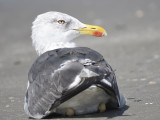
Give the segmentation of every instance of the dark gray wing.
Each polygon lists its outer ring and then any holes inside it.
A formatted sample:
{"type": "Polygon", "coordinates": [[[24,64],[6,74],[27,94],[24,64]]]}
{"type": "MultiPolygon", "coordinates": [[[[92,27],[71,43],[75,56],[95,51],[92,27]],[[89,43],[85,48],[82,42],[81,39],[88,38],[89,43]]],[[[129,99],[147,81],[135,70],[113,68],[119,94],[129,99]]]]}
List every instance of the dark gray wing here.
{"type": "Polygon", "coordinates": [[[66,48],[53,50],[45,53],[38,58],[32,66],[29,72],[28,79],[29,77],[29,84],[25,100],[25,110],[31,117],[40,118],[50,113],[52,109],[56,107],[63,102],[69,99],[80,92],[84,90],[90,86],[95,84],[105,90],[111,97],[110,101],[108,106],[113,107],[119,107],[120,105],[120,97],[117,84],[115,75],[112,69],[108,63],[104,60],[103,56],[99,54],[99,53],[88,48],[82,47],[78,47],[76,48],[66,48]],[[85,69],[92,71],[98,75],[99,76],[93,77],[85,77],[81,76],[82,78],[74,87],[70,88],[70,86],[75,80],[77,76],[81,74],[81,72],[85,69]]]}
{"type": "MultiPolygon", "coordinates": [[[[32,75],[36,78],[32,79],[34,78],[30,76],[31,78],[29,82],[29,86],[26,95],[26,101],[29,113],[34,117],[38,115],[37,114],[41,117],[40,118],[46,115],[47,115],[47,111],[49,113],[52,105],[56,100],[62,97],[62,93],[67,90],[70,85],[74,81],[77,74],[79,74],[82,68],[82,65],[77,62],[72,62],[66,66],[61,70],[57,70],[55,71],[51,66],[53,65],[46,64],[40,69],[46,70],[49,72],[43,71],[39,72],[38,70],[39,73],[34,73],[38,75],[34,76],[33,72],[30,72],[29,75],[33,74],[32,75]],[[71,73],[73,74],[70,74],[71,73]]],[[[35,71],[33,66],[33,69],[32,67],[31,71],[35,71]]],[[[60,103],[56,104],[59,105],[60,103]]]]}

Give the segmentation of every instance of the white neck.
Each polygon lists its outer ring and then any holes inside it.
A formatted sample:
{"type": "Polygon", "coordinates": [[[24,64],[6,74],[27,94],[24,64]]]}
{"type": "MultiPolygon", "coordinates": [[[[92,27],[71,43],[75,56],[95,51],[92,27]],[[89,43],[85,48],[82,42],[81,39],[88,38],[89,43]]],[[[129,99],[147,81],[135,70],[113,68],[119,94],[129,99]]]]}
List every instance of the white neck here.
{"type": "Polygon", "coordinates": [[[76,33],[71,35],[71,32],[73,32],[73,31],[67,32],[63,34],[61,34],[55,31],[49,26],[41,27],[43,26],[33,26],[32,29],[32,42],[38,55],[40,55],[48,51],[60,48],[69,48],[76,47],[75,43],[71,42],[71,40],[72,40],[78,36],[76,33]]]}
{"type": "Polygon", "coordinates": [[[34,46],[36,51],[39,56],[44,53],[48,51],[60,48],[71,48],[76,47],[76,44],[72,42],[68,42],[64,43],[62,42],[58,42],[52,43],[48,41],[47,40],[45,44],[44,44],[40,42],[36,42],[36,45],[33,40],[33,46],[34,46]]]}

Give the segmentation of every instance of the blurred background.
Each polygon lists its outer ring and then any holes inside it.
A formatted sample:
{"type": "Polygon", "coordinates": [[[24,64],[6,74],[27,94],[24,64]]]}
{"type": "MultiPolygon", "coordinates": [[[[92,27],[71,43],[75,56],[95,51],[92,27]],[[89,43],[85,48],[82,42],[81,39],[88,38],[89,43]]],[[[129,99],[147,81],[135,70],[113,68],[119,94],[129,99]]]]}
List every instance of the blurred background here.
{"type": "MultiPolygon", "coordinates": [[[[0,119],[4,120],[19,119],[28,119],[23,110],[23,101],[25,94],[27,82],[27,74],[32,64],[37,57],[36,52],[32,46],[31,37],[30,39],[32,22],[38,14],[50,11],[57,11],[66,13],[78,19],[83,23],[97,25],[101,26],[107,30],[108,36],[101,38],[97,38],[90,36],[81,36],[75,40],[78,46],[85,46],[96,50],[102,54],[106,60],[116,71],[118,85],[120,90],[126,97],[128,101],[127,103],[127,107],[122,110],[114,111],[108,113],[92,116],[93,117],[101,117],[98,119],[106,119],[111,117],[116,120],[126,119],[135,119],[139,120],[143,119],[148,120],[154,119],[156,120],[160,118],[159,114],[160,102],[159,103],[160,95],[160,29],[160,0],[119,0],[115,1],[111,0],[0,0],[0,119]]],[[[88,119],[92,119],[90,116],[88,119]]]]}

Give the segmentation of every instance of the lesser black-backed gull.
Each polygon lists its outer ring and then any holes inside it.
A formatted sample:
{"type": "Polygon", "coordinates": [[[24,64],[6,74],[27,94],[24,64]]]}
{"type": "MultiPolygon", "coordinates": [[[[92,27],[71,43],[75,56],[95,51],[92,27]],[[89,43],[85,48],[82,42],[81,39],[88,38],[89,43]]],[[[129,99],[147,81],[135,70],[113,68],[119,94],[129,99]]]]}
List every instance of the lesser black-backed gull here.
{"type": "Polygon", "coordinates": [[[95,51],[89,48],[85,47],[76,47],[72,40],[77,37],[81,34],[86,34],[101,37],[106,35],[106,32],[102,27],[84,24],[75,18],[66,14],[58,12],[48,12],[38,16],[33,23],[32,30],[32,36],[33,44],[39,56],[32,66],[29,72],[28,77],[29,81],[25,98],[24,108],[26,113],[31,117],[36,118],[43,118],[52,113],[56,113],[69,116],[74,115],[78,115],[91,113],[96,112],[104,112],[108,108],[122,108],[125,104],[125,98],[121,95],[120,95],[116,80],[115,74],[111,67],[104,59],[102,55],[95,51]]]}

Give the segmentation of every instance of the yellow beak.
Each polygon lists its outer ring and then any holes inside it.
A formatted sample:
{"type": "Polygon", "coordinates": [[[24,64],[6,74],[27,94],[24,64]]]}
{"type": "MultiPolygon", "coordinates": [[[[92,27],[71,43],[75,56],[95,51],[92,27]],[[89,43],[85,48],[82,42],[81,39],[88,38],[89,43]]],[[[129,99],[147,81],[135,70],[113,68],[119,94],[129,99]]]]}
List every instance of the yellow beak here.
{"type": "Polygon", "coordinates": [[[105,30],[101,27],[92,25],[90,25],[85,24],[86,26],[85,28],[81,28],[76,30],[80,32],[80,34],[92,35],[93,36],[100,37],[108,35],[107,34],[105,30]]]}

